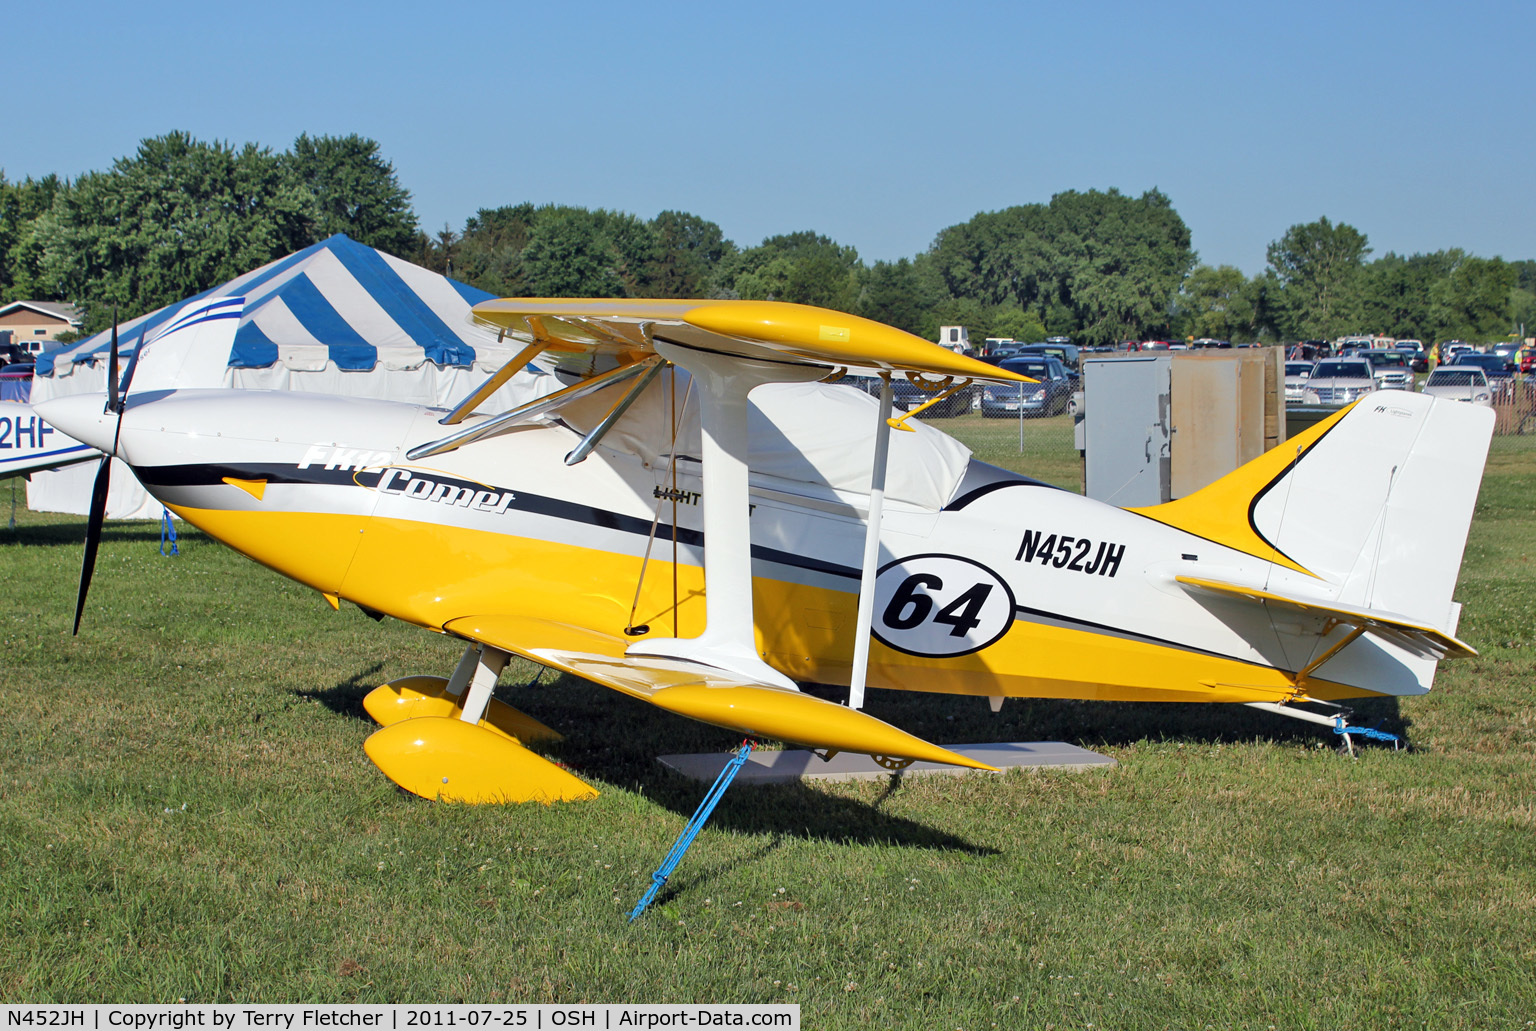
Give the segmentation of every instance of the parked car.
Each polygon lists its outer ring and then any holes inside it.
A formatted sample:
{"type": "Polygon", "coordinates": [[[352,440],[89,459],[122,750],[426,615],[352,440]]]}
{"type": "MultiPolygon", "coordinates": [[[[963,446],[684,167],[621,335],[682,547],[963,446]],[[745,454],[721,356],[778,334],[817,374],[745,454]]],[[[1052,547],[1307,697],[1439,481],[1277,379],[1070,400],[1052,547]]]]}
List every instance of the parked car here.
{"type": "Polygon", "coordinates": [[[1529,373],[1536,370],[1536,346],[1527,346],[1520,353],[1518,361],[1518,369],[1522,374],[1529,373]]]}
{"type": "Polygon", "coordinates": [[[1489,380],[1510,378],[1515,370],[1514,362],[1498,355],[1474,353],[1469,352],[1458,355],[1454,365],[1465,367],[1469,366],[1481,368],[1489,380]]]}
{"type": "Polygon", "coordinates": [[[1472,345],[1459,341],[1449,341],[1438,344],[1439,358],[1439,364],[1446,365],[1456,364],[1457,357],[1462,354],[1475,352],[1472,345]]]}
{"type": "MultiPolygon", "coordinates": [[[[924,390],[904,376],[892,376],[893,408],[898,412],[909,411],[926,403],[943,392],[947,388],[924,390]]],[[[968,413],[980,402],[980,387],[972,384],[921,413],[920,419],[952,417],[968,413]]],[[[847,376],[838,382],[860,389],[878,398],[881,391],[881,379],[873,376],[847,376]]]]}
{"type": "Polygon", "coordinates": [[[1336,343],[1336,353],[1341,357],[1349,357],[1374,348],[1375,342],[1374,337],[1364,336],[1341,337],[1336,343]]]}
{"type": "Polygon", "coordinates": [[[1409,364],[1413,372],[1418,373],[1428,372],[1428,355],[1421,340],[1406,339],[1396,341],[1395,349],[1404,352],[1408,359],[1409,364]]]}
{"type": "Polygon", "coordinates": [[[1320,361],[1315,365],[1304,392],[1305,403],[1341,405],[1353,402],[1377,389],[1377,384],[1370,362],[1360,358],[1343,358],[1320,361]]]}
{"type": "Polygon", "coordinates": [[[981,413],[989,418],[1017,416],[1049,416],[1068,411],[1074,386],[1072,379],[1060,361],[1053,357],[1009,358],[1000,364],[1002,369],[1036,379],[1039,383],[995,384],[983,387],[981,397],[981,413]]]}
{"type": "Polygon", "coordinates": [[[1286,361],[1285,366],[1285,404],[1301,404],[1305,402],[1305,389],[1315,363],[1306,361],[1286,361]]]}
{"type": "Polygon", "coordinates": [[[1422,392],[1434,396],[1491,407],[1492,401],[1492,392],[1485,373],[1481,368],[1470,366],[1453,366],[1440,366],[1431,373],[1421,387],[1422,392]]]}
{"type": "Polygon", "coordinates": [[[1406,355],[1402,352],[1394,349],[1387,350],[1368,350],[1358,355],[1371,363],[1374,377],[1380,389],[1412,389],[1412,371],[1406,355]]]}
{"type": "MultiPolygon", "coordinates": [[[[24,403],[29,401],[35,365],[29,362],[0,365],[0,401],[16,401],[24,403]]],[[[0,443],[1,446],[9,448],[10,444],[0,443]]]]}
{"type": "Polygon", "coordinates": [[[1048,341],[1044,343],[1029,344],[1016,350],[1014,357],[1054,357],[1070,372],[1075,375],[1079,368],[1079,348],[1069,343],[1048,341]]]}
{"type": "Polygon", "coordinates": [[[14,343],[0,343],[0,365],[6,365],[34,361],[33,357],[29,352],[19,345],[14,343]]]}

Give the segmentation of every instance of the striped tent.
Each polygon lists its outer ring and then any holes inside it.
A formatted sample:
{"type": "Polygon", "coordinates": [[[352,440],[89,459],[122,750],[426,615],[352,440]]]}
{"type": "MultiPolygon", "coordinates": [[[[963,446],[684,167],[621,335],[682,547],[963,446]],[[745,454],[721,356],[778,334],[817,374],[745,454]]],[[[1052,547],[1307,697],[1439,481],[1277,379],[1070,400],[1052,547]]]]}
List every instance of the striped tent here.
{"type": "MultiPolygon", "coordinates": [[[[520,349],[469,323],[470,307],[491,295],[338,235],[194,296],[119,325],[119,351],[126,359],[143,339],[173,322],[186,307],[209,297],[245,297],[245,305],[221,383],[188,383],[184,386],[274,389],[381,398],[448,407],[472,391],[520,349]]],[[[33,403],[68,394],[104,391],[111,332],[107,331],[40,356],[32,391],[33,403]]],[[[28,487],[28,504],[35,510],[86,513],[94,467],[90,465],[33,475],[28,487]]],[[[108,512],[112,518],[156,518],[160,510],[121,464],[114,470],[108,512]]],[[[553,377],[531,368],[515,377],[488,402],[487,408],[515,406],[558,387],[553,377]]]]}
{"type": "MultiPolygon", "coordinates": [[[[172,321],[185,306],[212,296],[244,296],[247,302],[228,365],[235,369],[265,369],[278,364],[295,371],[319,371],[330,365],[344,371],[413,370],[429,362],[439,366],[470,367],[491,338],[466,323],[468,308],[491,295],[338,235],[194,296],[119,325],[121,351],[129,354],[145,335],[172,321]]],[[[38,376],[69,376],[77,363],[106,356],[111,340],[109,330],[39,357],[38,376]]]]}

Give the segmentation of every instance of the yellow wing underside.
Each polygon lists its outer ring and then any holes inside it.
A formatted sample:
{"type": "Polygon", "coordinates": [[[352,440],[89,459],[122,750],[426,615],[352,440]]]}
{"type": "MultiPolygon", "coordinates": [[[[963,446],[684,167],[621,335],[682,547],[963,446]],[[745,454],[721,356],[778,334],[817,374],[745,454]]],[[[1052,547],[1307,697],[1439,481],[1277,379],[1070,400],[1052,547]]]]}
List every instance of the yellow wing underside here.
{"type": "Polygon", "coordinates": [[[525,617],[502,614],[455,619],[446,624],[444,630],[517,654],[688,717],[741,732],[831,750],[929,761],[987,770],[992,767],[922,739],[857,710],[794,691],[744,681],[724,671],[685,661],[628,656],[613,638],[572,625],[525,617]]]}

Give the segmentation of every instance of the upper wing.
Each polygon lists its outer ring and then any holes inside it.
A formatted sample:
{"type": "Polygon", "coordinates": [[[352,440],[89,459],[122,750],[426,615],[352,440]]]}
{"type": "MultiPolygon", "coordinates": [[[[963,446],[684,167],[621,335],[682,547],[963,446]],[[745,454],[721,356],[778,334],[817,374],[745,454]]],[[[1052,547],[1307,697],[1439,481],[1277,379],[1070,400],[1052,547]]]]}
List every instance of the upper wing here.
{"type": "Polygon", "coordinates": [[[587,372],[601,371],[603,359],[625,365],[654,353],[656,340],[747,359],[791,361],[870,371],[887,371],[1001,382],[1029,382],[1028,378],[949,350],[892,327],[841,312],[804,305],[770,301],[512,298],[487,301],[473,307],[474,321],[553,353],[557,364],[587,372]]]}

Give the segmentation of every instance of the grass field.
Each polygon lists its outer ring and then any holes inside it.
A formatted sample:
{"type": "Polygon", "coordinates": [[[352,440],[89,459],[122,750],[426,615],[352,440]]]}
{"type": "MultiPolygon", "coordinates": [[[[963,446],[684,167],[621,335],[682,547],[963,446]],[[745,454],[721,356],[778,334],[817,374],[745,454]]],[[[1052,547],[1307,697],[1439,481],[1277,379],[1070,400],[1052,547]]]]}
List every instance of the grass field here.
{"type": "Polygon", "coordinates": [[[499,695],[569,736],[551,752],[603,791],[596,801],[561,806],[463,807],[428,803],[395,790],[364,758],[361,698],[373,684],[410,673],[447,672],[458,654],[452,641],[324,601],[192,532],[175,560],[159,558],[153,524],[109,525],[81,637],[68,636],[83,520],[19,512],[16,531],[0,530],[0,999],[6,1001],[799,1002],[806,1028],[1526,1028],[1536,1017],[1536,566],[1536,455],[1530,438],[1495,440],[1461,581],[1462,633],[1483,655],[1444,666],[1431,696],[1362,707],[1367,718],[1409,735],[1413,748],[1342,757],[1319,729],[1241,708],[1011,701],[994,717],[982,701],[872,691],[872,712],[939,742],[1062,739],[1114,755],[1115,769],[808,788],[733,788],[649,915],[633,926],[624,918],[703,792],[655,764],[657,753],[729,749],[732,736],[523,663],[508,668],[499,695]]]}

